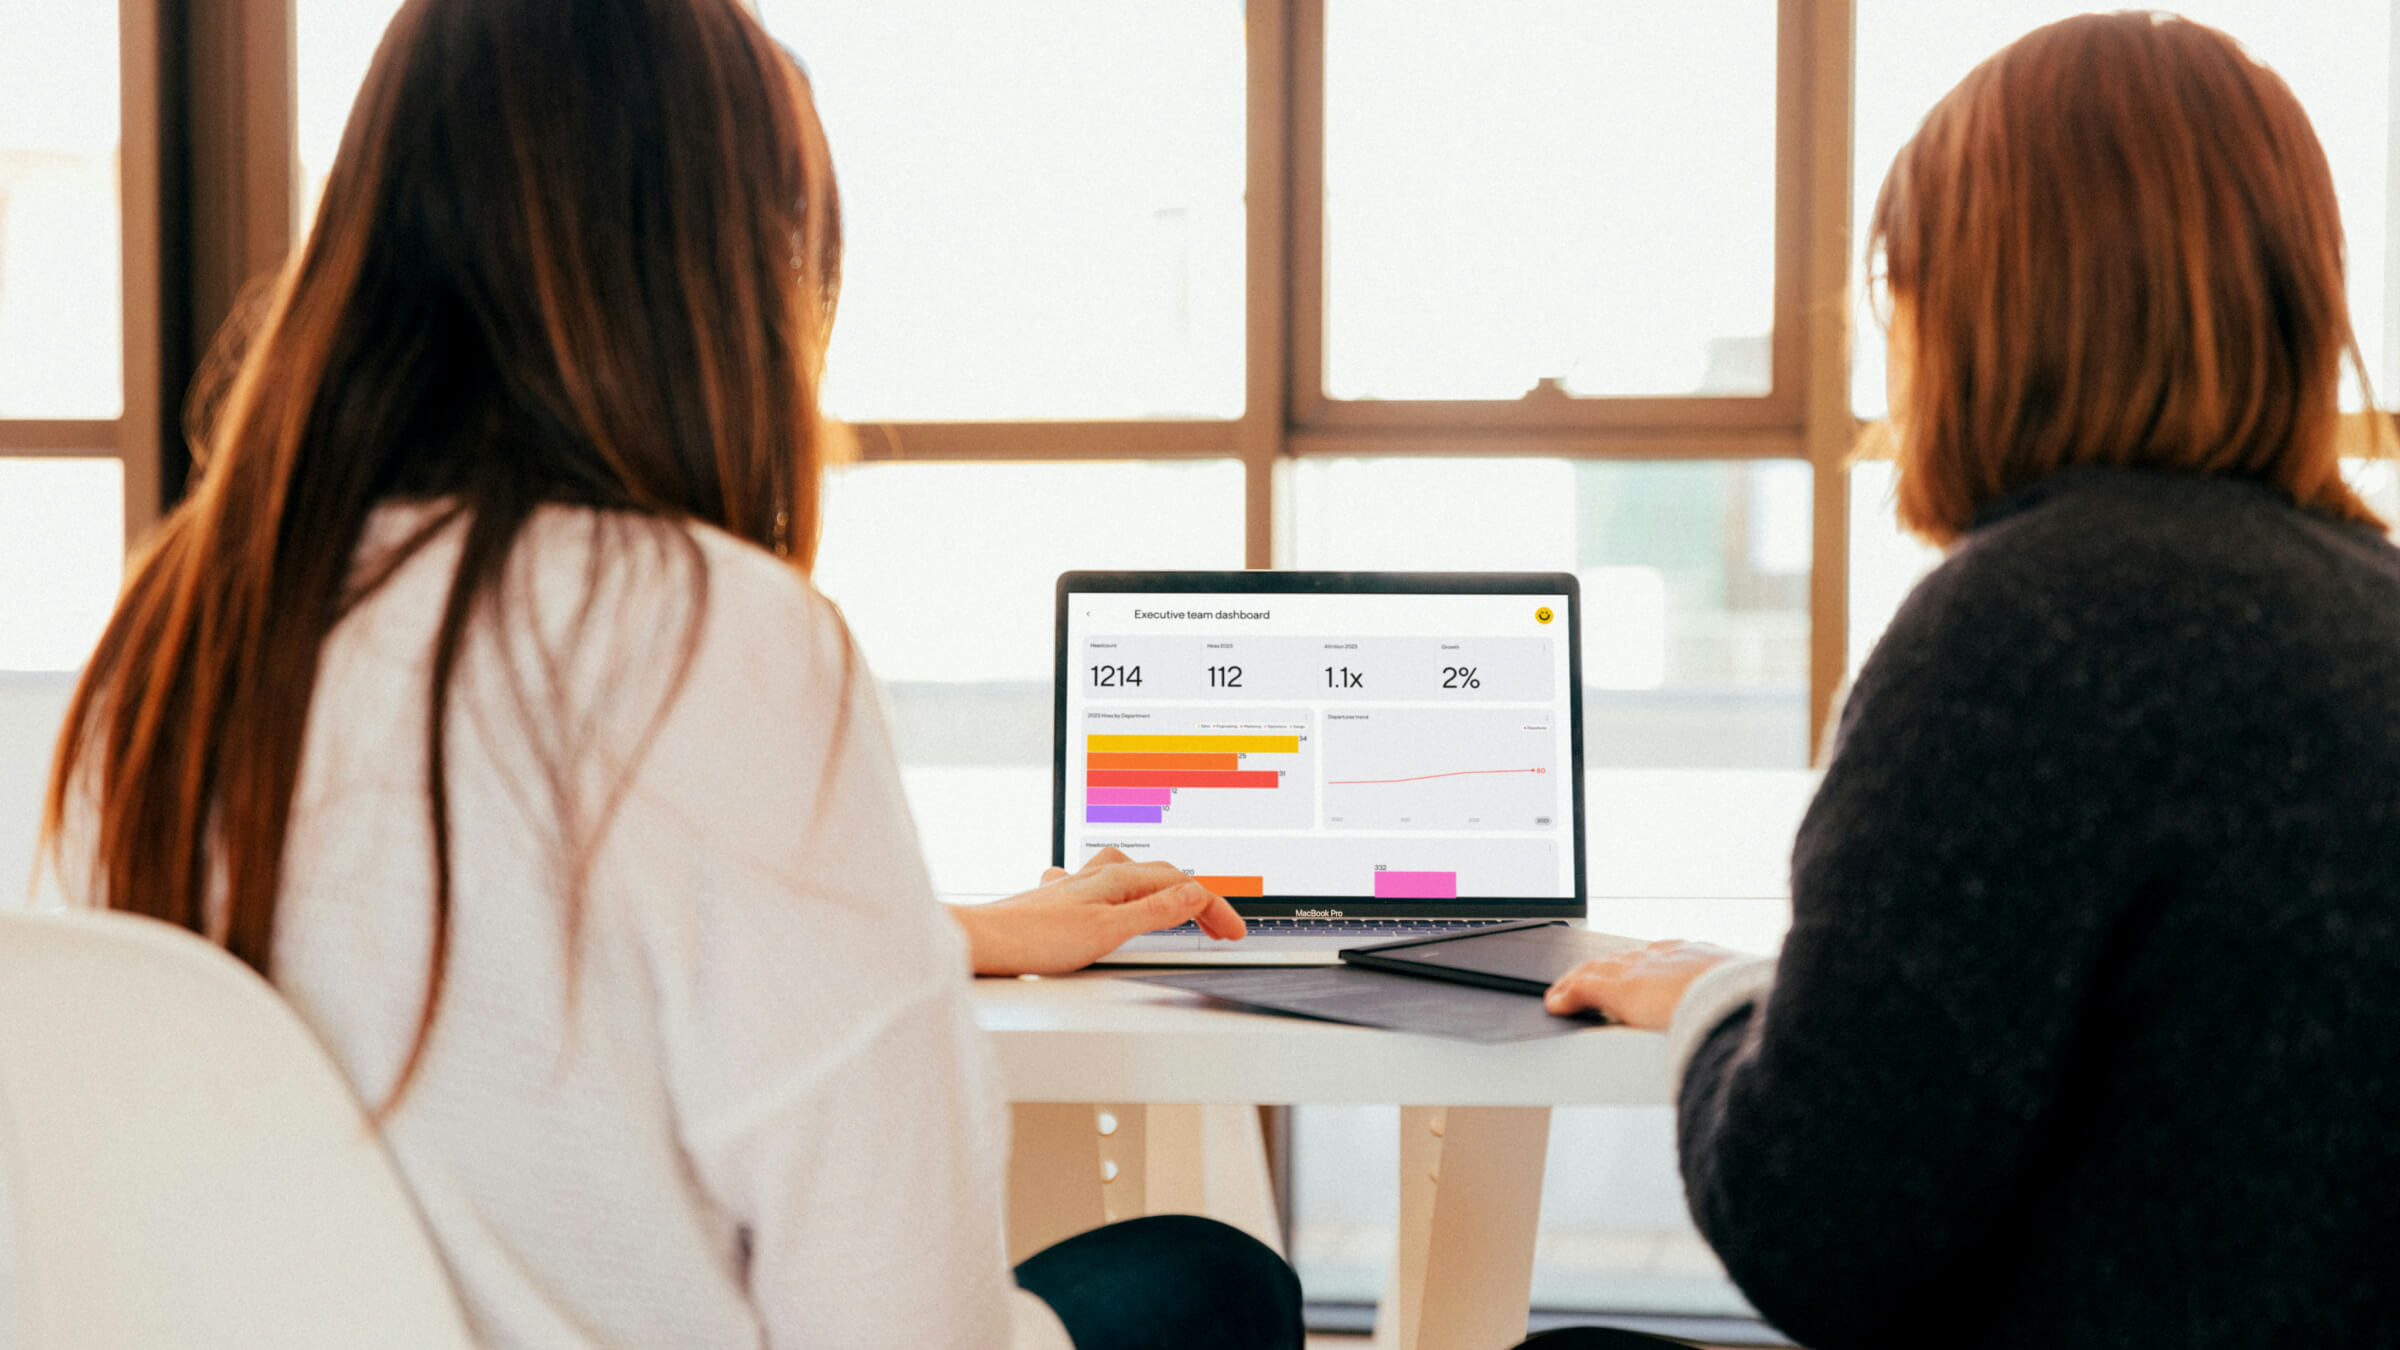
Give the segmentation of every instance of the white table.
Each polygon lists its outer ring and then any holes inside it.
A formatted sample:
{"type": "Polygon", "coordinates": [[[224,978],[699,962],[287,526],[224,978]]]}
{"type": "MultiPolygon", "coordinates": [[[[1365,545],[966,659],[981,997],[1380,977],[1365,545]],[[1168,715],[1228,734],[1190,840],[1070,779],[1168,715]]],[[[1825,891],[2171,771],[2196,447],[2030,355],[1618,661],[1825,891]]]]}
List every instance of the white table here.
{"type": "Polygon", "coordinates": [[[1010,1197],[1012,1260],[1105,1221],[1163,1212],[1210,1213],[1275,1243],[1277,1226],[1253,1104],[1401,1104],[1400,1257],[1378,1322],[1377,1343],[1400,1350],[1471,1350],[1509,1346],[1524,1335],[1551,1107],[1566,1105],[1645,1105],[1667,1101],[1662,1037],[1615,1028],[1496,1046],[1241,1012],[1185,993],[1093,971],[1065,977],[977,980],[978,1019],[994,1040],[1017,1122],[1010,1197]]]}

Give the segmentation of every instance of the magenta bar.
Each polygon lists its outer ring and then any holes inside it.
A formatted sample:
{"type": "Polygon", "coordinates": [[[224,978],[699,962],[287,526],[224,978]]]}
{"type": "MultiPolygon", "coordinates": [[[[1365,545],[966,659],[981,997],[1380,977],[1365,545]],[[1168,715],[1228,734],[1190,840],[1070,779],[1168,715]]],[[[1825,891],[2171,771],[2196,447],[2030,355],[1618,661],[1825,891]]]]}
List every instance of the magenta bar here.
{"type": "Polygon", "coordinates": [[[1172,803],[1172,788],[1133,788],[1089,787],[1087,791],[1087,805],[1132,805],[1165,807],[1172,803]]]}
{"type": "Polygon", "coordinates": [[[1374,897],[1380,899],[1457,899],[1457,874],[1453,872],[1429,872],[1378,871],[1374,876],[1374,897]]]}

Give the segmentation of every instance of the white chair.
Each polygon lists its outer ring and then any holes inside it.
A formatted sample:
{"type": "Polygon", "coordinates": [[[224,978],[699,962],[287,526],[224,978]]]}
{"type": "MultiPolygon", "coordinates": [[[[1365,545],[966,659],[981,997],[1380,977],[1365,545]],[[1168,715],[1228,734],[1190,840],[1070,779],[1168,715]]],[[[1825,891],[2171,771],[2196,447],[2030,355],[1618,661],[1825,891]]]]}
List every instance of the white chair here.
{"type": "Polygon", "coordinates": [[[328,1057],[265,981],[204,940],[162,923],[113,913],[0,913],[0,1347],[55,1350],[143,1347],[384,1347],[436,1350],[472,1345],[440,1261],[355,1097],[328,1057]]]}

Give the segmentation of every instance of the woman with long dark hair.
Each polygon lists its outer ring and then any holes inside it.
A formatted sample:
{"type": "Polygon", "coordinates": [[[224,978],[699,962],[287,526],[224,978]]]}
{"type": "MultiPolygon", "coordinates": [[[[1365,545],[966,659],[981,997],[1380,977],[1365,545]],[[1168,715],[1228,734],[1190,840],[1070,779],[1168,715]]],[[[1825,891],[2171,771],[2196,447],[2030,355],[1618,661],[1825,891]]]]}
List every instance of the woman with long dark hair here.
{"type": "Polygon", "coordinates": [[[2339,466],[2341,365],[2358,363],[2345,298],[2341,225],[2326,157],[2292,91],[2224,34],[2164,14],[2080,16],[2033,32],[1982,64],[1934,108],[1887,175],[1869,232],[1888,284],[1900,520],[1950,553],[1908,599],[1860,673],[1792,858],[1793,927],[1771,963],[1674,943],[1593,965],[1553,989],[1550,1004],[1666,1029],[1680,1096],[1681,1161],[1693,1215],[1741,1289],[1777,1325],[1809,1346],[2355,1346],[2400,1344],[2400,1069],[2400,557],[2339,466]]]}
{"type": "Polygon", "coordinates": [[[411,0],[394,20],[367,75],[307,242],[242,332],[225,343],[195,413],[196,486],[141,556],[74,700],[56,763],[46,828],[73,893],[200,931],[270,977],[327,1044],[377,1118],[483,1341],[538,1346],[948,1346],[1074,1342],[1078,1345],[1298,1346],[1297,1288],[1287,1267],[1251,1239],[1200,1220],[1147,1220],[1086,1235],[1029,1262],[1014,1292],[999,1247],[1006,1118],[969,1009],[967,971],[1074,968],[1135,932],[1191,919],[1231,936],[1240,919],[1169,866],[1108,859],[955,923],[932,898],[870,684],[838,615],[805,581],[818,530],[818,377],[838,287],[841,229],[829,154],[803,75],[736,0],[411,0]]]}

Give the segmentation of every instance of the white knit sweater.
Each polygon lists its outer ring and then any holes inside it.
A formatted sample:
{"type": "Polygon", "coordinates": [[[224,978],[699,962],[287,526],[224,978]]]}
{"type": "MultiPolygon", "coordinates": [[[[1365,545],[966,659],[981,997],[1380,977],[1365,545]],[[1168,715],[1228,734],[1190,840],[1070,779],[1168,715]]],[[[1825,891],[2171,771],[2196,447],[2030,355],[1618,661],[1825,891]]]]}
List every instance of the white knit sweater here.
{"type": "MultiPolygon", "coordinates": [[[[990,1057],[972,1018],[962,937],[932,897],[869,676],[850,654],[835,612],[787,565],[727,535],[552,508],[536,517],[511,558],[506,604],[481,622],[457,677],[447,740],[455,898],[447,979],[429,1055],[387,1138],[483,1342],[496,1347],[802,1347],[1067,1345],[1054,1316],[1009,1281],[1000,1222],[1008,1128],[990,1057]],[[567,821],[594,838],[570,942],[567,821]]],[[[338,625],[322,655],[282,888],[273,977],[371,1103],[394,1081],[424,998],[432,893],[424,750],[430,649],[463,532],[454,526],[338,625]]],[[[363,561],[425,519],[424,508],[388,508],[373,521],[363,561]]]]}

